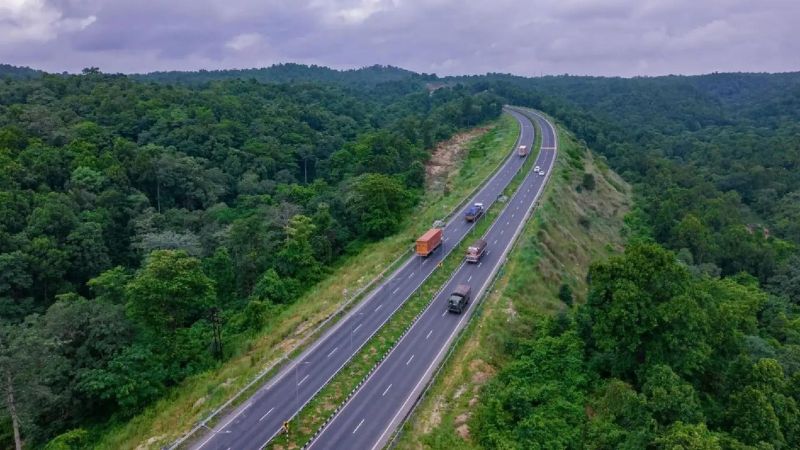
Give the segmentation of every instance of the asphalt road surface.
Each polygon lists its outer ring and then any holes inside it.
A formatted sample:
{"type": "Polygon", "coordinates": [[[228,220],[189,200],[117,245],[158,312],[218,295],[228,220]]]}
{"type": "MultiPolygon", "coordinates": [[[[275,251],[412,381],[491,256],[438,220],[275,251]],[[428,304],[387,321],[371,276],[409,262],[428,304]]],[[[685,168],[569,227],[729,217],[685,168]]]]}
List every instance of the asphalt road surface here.
{"type": "MultiPolygon", "coordinates": [[[[483,187],[446,225],[443,232],[443,244],[426,259],[413,255],[383,283],[367,295],[365,299],[300,355],[260,388],[253,396],[233,411],[220,419],[217,425],[195,440],[189,447],[195,450],[261,449],[280,432],[283,422],[289,420],[328,383],[351,358],[391,317],[394,313],[436,269],[437,265],[469,232],[474,225],[463,219],[465,211],[472,203],[481,202],[488,208],[497,198],[522,166],[525,159],[516,155],[517,145],[527,145],[530,149],[534,142],[534,127],[528,118],[514,110],[506,110],[520,122],[521,132],[517,142],[502,166],[483,187]]],[[[489,255],[484,255],[484,263],[474,269],[481,273],[495,263],[492,258],[500,255],[499,246],[489,242],[489,255]]],[[[444,325],[456,321],[455,317],[436,317],[444,325]]],[[[514,230],[503,228],[508,235],[496,238],[505,243],[514,230]]],[[[342,441],[342,448],[356,448],[342,441]]],[[[520,220],[525,211],[519,210],[516,217],[520,220]]],[[[477,273],[472,285],[476,286],[479,281],[477,273]]],[[[417,363],[425,363],[425,358],[418,358],[417,363]]],[[[392,395],[403,391],[398,387],[392,395]]],[[[537,180],[540,184],[545,176],[537,180]]]]}
{"type": "Polygon", "coordinates": [[[376,449],[386,445],[393,432],[410,410],[435,371],[458,332],[465,324],[475,305],[474,301],[469,304],[469,309],[461,314],[448,313],[447,299],[458,283],[472,286],[473,298],[478,298],[487,287],[512,245],[514,238],[522,228],[542,190],[555,161],[557,144],[554,129],[544,118],[533,112],[528,113],[538,122],[542,131],[542,147],[535,164],[544,169],[546,176],[531,171],[483,238],[489,244],[479,264],[463,263],[415,324],[361,387],[313,441],[308,448],[316,450],[329,449],[376,449]]]}

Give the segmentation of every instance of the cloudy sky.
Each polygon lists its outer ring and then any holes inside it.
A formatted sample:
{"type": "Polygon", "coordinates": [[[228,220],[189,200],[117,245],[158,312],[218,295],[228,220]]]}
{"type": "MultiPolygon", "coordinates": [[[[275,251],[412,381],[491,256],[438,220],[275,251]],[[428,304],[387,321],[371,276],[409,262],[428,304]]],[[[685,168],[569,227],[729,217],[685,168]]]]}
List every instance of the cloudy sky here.
{"type": "Polygon", "coordinates": [[[385,63],[439,75],[508,72],[523,75],[556,74],[633,75],[692,74],[719,71],[800,71],[800,0],[265,0],[0,0],[0,62],[55,71],[79,71],[82,67],[95,66],[106,72],[130,72],[259,67],[281,62],[295,62],[345,68],[385,63]]]}

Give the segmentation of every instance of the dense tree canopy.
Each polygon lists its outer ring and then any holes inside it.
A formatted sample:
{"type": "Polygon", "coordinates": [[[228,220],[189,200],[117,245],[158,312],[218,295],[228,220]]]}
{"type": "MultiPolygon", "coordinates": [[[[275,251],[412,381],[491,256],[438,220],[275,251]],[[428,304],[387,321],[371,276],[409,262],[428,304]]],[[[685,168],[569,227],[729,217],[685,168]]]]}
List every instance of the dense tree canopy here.
{"type": "Polygon", "coordinates": [[[329,265],[362,243],[392,234],[420,196],[429,147],[460,129],[498,116],[502,106],[500,97],[461,86],[428,92],[421,76],[387,66],[342,73],[319,67],[287,65],[263,72],[260,77],[196,73],[183,85],[149,82],[182,79],[180,73],[130,77],[87,70],[81,75],[57,75],[0,67],[0,328],[0,366],[4,396],[3,436],[13,440],[13,429],[32,447],[75,427],[52,444],[56,446],[90,439],[80,427],[130,417],[189,375],[213,367],[224,345],[261,328],[267,315],[287,305],[325,276],[329,265]],[[222,343],[213,330],[222,326],[222,343]]]}
{"type": "Polygon", "coordinates": [[[477,441],[486,448],[696,449],[787,449],[800,447],[798,430],[800,391],[800,344],[798,204],[800,157],[800,75],[796,74],[716,74],[698,77],[662,77],[631,80],[566,76],[526,79],[502,75],[462,78],[458,81],[481,85],[515,102],[540,108],[557,117],[636,186],[636,207],[626,220],[630,243],[624,254],[592,265],[587,276],[591,286],[586,303],[555,319],[531,324],[534,336],[512,336],[506,346],[517,351],[485,390],[473,422],[477,441]],[[559,339],[567,338],[577,332],[583,351],[574,371],[564,365],[575,356],[569,350],[525,372],[517,370],[559,339]],[[565,376],[555,380],[563,386],[544,401],[538,393],[555,381],[547,375],[528,376],[554,364],[565,376]],[[537,424],[550,424],[548,435],[536,436],[537,424]],[[554,415],[551,402],[572,398],[554,415]],[[561,422],[541,420],[549,415],[557,416],[561,422]]]}
{"type": "MultiPolygon", "coordinates": [[[[655,244],[631,244],[623,255],[593,265],[590,272],[591,283],[588,301],[577,308],[575,319],[549,319],[533,324],[535,334],[509,346],[516,349],[511,362],[486,387],[474,421],[479,442],[487,448],[591,448],[596,449],[687,448],[735,449],[754,448],[788,449],[800,446],[799,369],[793,356],[797,350],[797,340],[778,342],[769,330],[768,297],[750,277],[720,278],[692,274],[672,253],[655,244]]],[[[798,322],[782,325],[798,331],[798,322]]]]}
{"type": "MultiPolygon", "coordinates": [[[[800,252],[800,76],[796,74],[714,74],[706,76],[622,79],[560,76],[529,79],[498,74],[441,79],[381,65],[352,71],[288,64],[265,69],[159,73],[134,76],[108,75],[91,68],[80,75],[54,75],[0,65],[0,382],[3,398],[0,432],[3,445],[24,439],[27,445],[59,449],[90,445],[92,430],[132,416],[190,375],[214,367],[226,344],[249,335],[325,275],[330,264],[365,243],[394,233],[421,195],[428,149],[454,132],[497,116],[503,102],[538,107],[557,118],[636,187],[637,205],[626,221],[631,244],[624,254],[592,265],[588,301],[553,319],[532,322],[529,336],[512,336],[510,362],[487,387],[473,419],[474,441],[487,448],[620,448],[779,449],[800,447],[800,252]]],[[[559,295],[567,305],[574,301],[570,286],[564,284],[559,295]]],[[[579,188],[595,190],[594,177],[586,173],[579,188]]]]}

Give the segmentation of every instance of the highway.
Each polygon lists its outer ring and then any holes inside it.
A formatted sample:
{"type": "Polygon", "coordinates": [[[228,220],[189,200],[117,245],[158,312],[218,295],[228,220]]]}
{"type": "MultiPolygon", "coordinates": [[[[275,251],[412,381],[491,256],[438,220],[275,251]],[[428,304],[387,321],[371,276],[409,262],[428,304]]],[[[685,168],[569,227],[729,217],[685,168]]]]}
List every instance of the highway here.
{"type": "MultiPolygon", "coordinates": [[[[352,310],[238,407],[220,419],[213,429],[205,428],[205,434],[193,440],[189,448],[196,450],[258,449],[263,447],[280,432],[283,422],[289,420],[328,383],[362,346],[377,332],[432,273],[451,250],[460,243],[474,225],[463,220],[464,211],[474,202],[482,202],[487,209],[495,201],[527,159],[516,156],[517,145],[527,145],[530,149],[534,142],[534,128],[531,122],[519,112],[506,109],[520,123],[520,136],[501,167],[475,195],[444,225],[442,246],[426,259],[412,255],[379,286],[372,291],[352,310]]],[[[494,257],[500,253],[490,242],[490,251],[494,257]]],[[[445,318],[448,323],[456,318],[445,318]]]]}
{"type": "Polygon", "coordinates": [[[542,176],[531,170],[484,237],[489,245],[479,264],[462,263],[439,294],[390,353],[322,431],[313,439],[308,448],[316,450],[329,449],[377,449],[386,445],[394,431],[411,409],[475,307],[476,302],[472,301],[468,310],[459,315],[447,311],[447,299],[457,284],[468,284],[472,287],[473,299],[479,298],[491,281],[511,247],[515,237],[523,227],[543,189],[556,158],[557,144],[554,128],[548,121],[534,112],[529,112],[538,123],[542,132],[542,146],[535,164],[542,167],[548,176],[542,176]]]}

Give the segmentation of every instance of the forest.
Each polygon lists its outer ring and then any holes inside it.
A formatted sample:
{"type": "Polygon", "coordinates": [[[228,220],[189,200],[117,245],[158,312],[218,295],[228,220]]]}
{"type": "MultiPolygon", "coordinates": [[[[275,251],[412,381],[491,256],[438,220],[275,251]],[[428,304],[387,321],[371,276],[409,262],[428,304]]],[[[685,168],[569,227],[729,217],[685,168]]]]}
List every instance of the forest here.
{"type": "Polygon", "coordinates": [[[553,317],[538,317],[503,343],[509,360],[485,387],[471,423],[473,444],[485,448],[560,449],[784,449],[800,447],[800,137],[800,74],[719,74],[626,79],[565,76],[526,78],[500,74],[441,78],[381,65],[348,72],[286,63],[266,69],[111,75],[89,67],[80,75],[51,74],[0,65],[0,366],[4,408],[0,414],[0,446],[13,446],[16,431],[29,447],[70,448],[95,430],[129,419],[192,374],[217,367],[268,318],[325,276],[330,267],[368,242],[390,235],[420,198],[429,148],[456,132],[499,116],[503,103],[535,107],[557,119],[635,187],[636,207],[626,220],[626,252],[591,265],[587,302],[574,305],[569,289],[562,289],[563,311],[553,317]]]}
{"type": "Polygon", "coordinates": [[[503,103],[499,96],[458,86],[431,92],[413,81],[375,81],[374,87],[357,89],[340,84],[317,82],[267,83],[235,79],[180,85],[138,80],[89,68],[78,75],[31,74],[29,70],[9,71],[0,80],[0,366],[4,408],[0,425],[0,447],[13,447],[15,438],[36,449],[62,433],[62,443],[131,417],[190,375],[215,367],[262,325],[264,318],[285,307],[321,278],[343,256],[357,254],[362,244],[392,234],[422,193],[427,150],[460,129],[498,117],[503,103]]]}
{"type": "Polygon", "coordinates": [[[500,74],[458,79],[483,85],[515,103],[537,107],[555,116],[635,186],[636,208],[626,219],[627,247],[624,254],[594,262],[586,276],[590,287],[586,304],[573,305],[570,289],[560,290],[565,309],[555,317],[540,317],[504,343],[511,360],[486,387],[472,423],[476,443],[485,448],[688,449],[787,449],[800,447],[800,163],[800,73],[786,74],[714,74],[703,76],[620,79],[560,76],[529,80],[500,74]]]}

